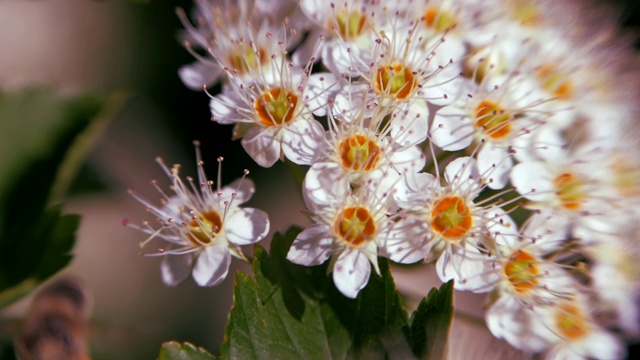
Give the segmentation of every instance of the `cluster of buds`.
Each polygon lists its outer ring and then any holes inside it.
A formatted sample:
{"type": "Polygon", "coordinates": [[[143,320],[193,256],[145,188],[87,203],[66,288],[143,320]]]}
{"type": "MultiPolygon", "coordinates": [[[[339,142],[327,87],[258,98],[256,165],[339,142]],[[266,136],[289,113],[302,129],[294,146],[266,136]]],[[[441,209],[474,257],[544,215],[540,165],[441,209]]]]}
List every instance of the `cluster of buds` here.
{"type": "MultiPolygon", "coordinates": [[[[235,124],[233,135],[257,164],[268,168],[280,159],[309,167],[301,189],[313,223],[298,235],[286,257],[294,263],[311,266],[328,261],[335,286],[347,297],[355,298],[378,267],[378,256],[403,264],[433,261],[441,281],[455,280],[456,290],[490,293],[486,321],[491,333],[525,352],[546,352],[550,357],[619,358],[624,356],[623,336],[640,335],[637,300],[640,289],[640,224],[640,164],[633,132],[636,118],[637,79],[630,51],[608,10],[576,1],[528,0],[354,0],[333,3],[321,0],[252,0],[230,1],[198,0],[192,17],[177,11],[186,29],[183,42],[197,61],[178,70],[184,84],[197,90],[222,81],[222,92],[209,95],[212,119],[221,124],[235,124]]],[[[175,205],[193,215],[165,239],[185,246],[173,252],[180,254],[196,247],[201,254],[193,273],[200,284],[214,285],[221,277],[195,276],[200,262],[228,261],[229,256],[199,250],[219,241],[222,232],[199,206],[210,200],[219,202],[215,195],[188,196],[184,185],[173,182],[178,196],[167,198],[165,206],[175,205]],[[187,198],[190,205],[176,204],[187,198]]],[[[258,241],[268,227],[260,211],[241,212],[254,231],[238,241],[228,229],[224,246],[258,241]]],[[[159,230],[174,229],[167,218],[173,211],[154,211],[165,225],[159,230]]]]}

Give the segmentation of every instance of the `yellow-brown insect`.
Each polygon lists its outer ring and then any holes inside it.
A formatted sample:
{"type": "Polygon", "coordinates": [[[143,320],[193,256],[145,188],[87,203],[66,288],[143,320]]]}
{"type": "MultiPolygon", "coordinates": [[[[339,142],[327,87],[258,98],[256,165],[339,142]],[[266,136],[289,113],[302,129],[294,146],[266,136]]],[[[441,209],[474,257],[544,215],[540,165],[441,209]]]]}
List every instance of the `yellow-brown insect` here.
{"type": "Polygon", "coordinates": [[[31,360],[74,360],[89,359],[87,321],[89,310],[89,301],[87,292],[78,281],[66,278],[56,281],[45,288],[35,297],[30,310],[26,317],[20,334],[15,342],[16,353],[20,359],[31,360]]]}

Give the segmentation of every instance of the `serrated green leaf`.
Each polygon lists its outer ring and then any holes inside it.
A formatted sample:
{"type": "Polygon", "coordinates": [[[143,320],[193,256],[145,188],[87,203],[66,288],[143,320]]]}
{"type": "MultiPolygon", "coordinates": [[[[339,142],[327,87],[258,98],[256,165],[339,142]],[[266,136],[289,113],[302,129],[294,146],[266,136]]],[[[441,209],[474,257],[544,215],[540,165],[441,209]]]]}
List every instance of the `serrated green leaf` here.
{"type": "Polygon", "coordinates": [[[447,283],[442,285],[439,289],[432,289],[429,293],[427,297],[423,298],[418,307],[412,314],[410,319],[409,336],[413,353],[419,358],[433,360],[437,360],[446,359],[447,340],[453,316],[453,279],[447,283]]]}
{"type": "Polygon", "coordinates": [[[234,304],[225,333],[225,341],[222,346],[222,357],[227,358],[256,359],[316,359],[375,358],[407,358],[411,353],[401,328],[406,325],[407,318],[385,259],[378,260],[382,277],[372,274],[369,283],[354,300],[346,298],[335,287],[331,277],[326,275],[327,265],[307,267],[292,264],[285,258],[291,244],[300,230],[291,228],[285,235],[276,234],[271,245],[271,256],[260,246],[255,247],[253,267],[255,279],[243,274],[237,274],[234,292],[234,304]]]}
{"type": "Polygon", "coordinates": [[[0,93],[0,175],[0,308],[30,291],[34,287],[69,263],[77,229],[79,225],[79,216],[62,214],[59,207],[48,207],[52,200],[59,200],[81,162],[90,142],[104,129],[106,121],[102,120],[91,128],[92,120],[103,110],[104,100],[90,96],[81,96],[62,98],[50,88],[33,88],[17,93],[0,93]],[[92,129],[81,142],[76,141],[88,128],[92,129]]]}
{"type": "Polygon", "coordinates": [[[160,350],[158,360],[212,360],[216,358],[204,349],[187,342],[181,343],[174,341],[163,343],[163,344],[160,350]]]}
{"type": "Polygon", "coordinates": [[[79,215],[62,215],[58,207],[53,207],[45,212],[33,229],[24,231],[30,235],[25,238],[25,242],[13,247],[14,251],[24,251],[14,255],[12,260],[10,256],[2,255],[3,263],[0,268],[4,270],[1,274],[4,281],[0,287],[0,309],[27,294],[45,280],[67,265],[72,258],[71,253],[75,240],[75,234],[79,226],[80,220],[79,215]],[[14,271],[6,270],[7,266],[13,266],[14,271]]]}

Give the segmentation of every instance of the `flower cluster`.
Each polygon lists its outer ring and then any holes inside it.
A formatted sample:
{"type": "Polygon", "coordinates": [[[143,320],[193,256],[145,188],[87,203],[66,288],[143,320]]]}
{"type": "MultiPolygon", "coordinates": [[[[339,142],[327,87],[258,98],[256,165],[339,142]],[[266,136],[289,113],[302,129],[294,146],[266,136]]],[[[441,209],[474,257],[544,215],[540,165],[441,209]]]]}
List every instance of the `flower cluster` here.
{"type": "MultiPolygon", "coordinates": [[[[257,164],[268,168],[280,159],[309,167],[303,183],[304,200],[314,223],[297,236],[286,258],[295,263],[310,266],[328,261],[335,285],[346,297],[355,298],[378,267],[378,256],[399,263],[433,262],[441,281],[455,280],[456,289],[491,294],[485,322],[494,335],[527,352],[546,352],[550,357],[623,358],[621,335],[640,335],[637,300],[640,289],[639,245],[640,163],[635,155],[638,148],[631,131],[639,113],[635,105],[637,78],[631,54],[606,9],[584,7],[580,1],[526,0],[418,0],[284,1],[277,0],[200,1],[191,21],[182,10],[178,11],[186,29],[184,44],[198,59],[178,72],[186,85],[197,89],[221,80],[222,92],[209,95],[212,119],[221,124],[235,124],[234,135],[257,164]]],[[[164,239],[176,245],[175,254],[200,253],[193,275],[200,284],[214,284],[222,277],[198,270],[219,260],[226,267],[229,253],[239,256],[236,246],[256,241],[266,232],[266,218],[260,212],[234,209],[247,197],[238,195],[222,200],[205,188],[201,197],[190,195],[173,172],[177,200],[168,197],[163,209],[150,208],[163,219],[164,239]],[[234,210],[252,225],[251,235],[235,236],[234,210]],[[178,202],[180,211],[167,209],[178,202]]]]}

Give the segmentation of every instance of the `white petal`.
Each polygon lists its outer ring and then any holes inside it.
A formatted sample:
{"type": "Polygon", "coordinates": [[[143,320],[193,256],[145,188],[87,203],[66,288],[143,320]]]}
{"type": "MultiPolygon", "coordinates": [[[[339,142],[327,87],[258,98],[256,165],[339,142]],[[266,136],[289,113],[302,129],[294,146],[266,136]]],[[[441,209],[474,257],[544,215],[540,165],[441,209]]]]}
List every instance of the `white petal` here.
{"type": "Polygon", "coordinates": [[[411,146],[406,148],[402,148],[401,150],[394,150],[390,157],[391,166],[399,173],[418,173],[426,165],[426,157],[418,146],[411,146]]]}
{"type": "Polygon", "coordinates": [[[448,164],[445,170],[445,178],[447,182],[455,187],[458,191],[463,193],[474,194],[480,190],[481,178],[476,166],[476,160],[470,157],[460,157],[448,164]]]}
{"type": "Polygon", "coordinates": [[[513,165],[513,161],[507,149],[488,142],[483,145],[478,154],[477,161],[478,170],[488,187],[492,189],[501,189],[506,185],[509,180],[509,175],[513,165]]]}
{"type": "Polygon", "coordinates": [[[489,291],[493,289],[499,280],[499,274],[492,270],[491,263],[488,258],[473,248],[469,247],[465,248],[461,247],[456,247],[450,251],[444,251],[436,262],[436,271],[441,281],[446,282],[452,279],[454,280],[454,285],[457,290],[467,290],[479,293],[489,291]]]}
{"type": "Polygon", "coordinates": [[[360,47],[352,43],[348,43],[337,41],[330,46],[330,50],[323,54],[324,65],[334,74],[344,74],[348,76],[358,76],[362,73],[367,73],[369,69],[367,64],[371,62],[367,60],[370,56],[367,52],[360,47]]]}
{"type": "Polygon", "coordinates": [[[543,160],[552,161],[563,157],[566,153],[566,141],[561,132],[563,130],[547,126],[542,126],[535,133],[534,149],[537,156],[543,160]]]}
{"type": "Polygon", "coordinates": [[[443,66],[445,68],[431,78],[425,87],[420,90],[429,103],[439,105],[446,105],[450,104],[457,98],[462,87],[461,83],[463,79],[460,75],[462,69],[459,60],[465,52],[465,46],[462,42],[449,40],[439,45],[435,55],[430,62],[435,67],[443,66]],[[454,64],[450,64],[450,60],[454,60],[454,64]],[[429,83],[434,84],[430,86],[429,83]]]}
{"type": "MultiPolygon", "coordinates": [[[[224,201],[233,199],[233,205],[238,205],[242,204],[246,202],[252,197],[255,192],[255,187],[254,183],[251,179],[247,178],[239,178],[220,189],[220,198],[224,201]]],[[[218,196],[217,192],[213,196],[218,196]]]]}
{"type": "Polygon", "coordinates": [[[326,116],[330,101],[334,98],[336,93],[341,89],[340,79],[333,74],[324,72],[326,73],[319,73],[313,74],[308,78],[307,89],[305,92],[305,97],[308,97],[307,104],[312,111],[314,115],[322,117],[322,116],[326,116]]]}
{"type": "Polygon", "coordinates": [[[497,246],[503,246],[507,248],[507,252],[511,253],[514,248],[515,250],[521,239],[517,225],[511,218],[501,207],[493,206],[487,210],[486,215],[487,222],[486,227],[490,234],[495,239],[497,246]]]}
{"type": "Polygon", "coordinates": [[[430,131],[430,138],[435,145],[446,151],[456,151],[468,147],[471,143],[473,139],[474,128],[465,114],[460,110],[453,106],[440,108],[436,113],[430,131]]]}
{"type": "Polygon", "coordinates": [[[429,240],[430,240],[428,226],[420,219],[416,217],[406,217],[394,224],[393,227],[380,246],[382,250],[386,251],[388,258],[395,262],[405,264],[411,264],[423,260],[430,251],[429,240]]]}
{"type": "Polygon", "coordinates": [[[187,254],[185,255],[169,255],[165,256],[161,263],[161,269],[162,279],[165,284],[169,286],[175,286],[184,281],[188,277],[191,272],[193,264],[193,254],[187,254]]]}
{"type": "Polygon", "coordinates": [[[536,352],[541,351],[549,346],[544,337],[535,332],[548,331],[545,325],[538,320],[539,316],[524,308],[517,299],[508,295],[504,295],[494,303],[488,311],[485,318],[488,327],[492,334],[499,338],[503,338],[513,346],[522,350],[536,352]]]}
{"type": "Polygon", "coordinates": [[[513,167],[510,177],[511,182],[518,192],[530,200],[535,201],[550,201],[555,198],[554,191],[554,187],[552,183],[550,171],[544,163],[540,162],[531,162],[527,163],[520,163],[513,167]]]}
{"type": "Polygon", "coordinates": [[[228,272],[231,259],[231,255],[227,248],[222,246],[209,246],[204,249],[199,256],[193,269],[193,278],[199,286],[214,286],[224,280],[228,272]]]}
{"type": "Polygon", "coordinates": [[[244,105],[241,102],[234,98],[223,93],[215,96],[211,99],[209,105],[213,120],[221,124],[231,124],[235,123],[238,119],[240,115],[238,109],[244,105]]]}
{"type": "Polygon", "coordinates": [[[350,189],[349,181],[340,166],[332,162],[319,162],[312,165],[308,171],[303,182],[303,198],[307,207],[313,211],[328,207],[333,208],[336,203],[345,199],[350,189]]]}
{"type": "Polygon", "coordinates": [[[544,209],[539,212],[534,213],[527,221],[526,226],[522,231],[522,236],[528,240],[535,243],[536,248],[543,252],[551,252],[557,250],[564,245],[571,229],[571,224],[566,217],[553,210],[548,209],[544,209]]]}
{"type": "Polygon", "coordinates": [[[322,264],[330,257],[333,241],[330,227],[324,224],[316,224],[304,230],[297,236],[287,254],[287,259],[292,262],[300,265],[311,266],[322,264]]]}
{"type": "Polygon", "coordinates": [[[231,242],[238,245],[245,245],[252,244],[261,240],[266,236],[269,231],[270,225],[267,213],[261,210],[253,208],[243,208],[236,212],[225,220],[224,226],[226,227],[226,231],[227,239],[231,242]]]}
{"type": "Polygon", "coordinates": [[[429,127],[429,110],[426,102],[420,99],[414,102],[407,108],[400,105],[392,115],[393,121],[390,122],[392,139],[403,146],[407,146],[416,145],[423,142],[427,138],[429,127]]]}
{"type": "Polygon", "coordinates": [[[282,150],[286,158],[295,163],[301,165],[309,165],[316,161],[319,155],[323,153],[325,142],[325,130],[319,122],[313,119],[298,119],[284,130],[284,135],[282,139],[282,150]]]}
{"type": "Polygon", "coordinates": [[[621,339],[606,331],[598,329],[589,334],[587,338],[583,339],[579,344],[576,344],[580,355],[590,358],[605,359],[624,359],[625,351],[624,345],[621,339]]]}
{"type": "Polygon", "coordinates": [[[368,282],[370,276],[371,268],[369,260],[365,254],[357,250],[351,249],[345,249],[339,256],[333,269],[333,277],[334,283],[340,292],[347,297],[352,299],[356,298],[360,290],[364,288],[368,282]]]}
{"type": "Polygon", "coordinates": [[[337,119],[347,122],[352,122],[362,117],[370,117],[376,108],[375,106],[370,107],[363,104],[368,101],[371,101],[376,98],[367,96],[369,92],[368,85],[361,83],[354,83],[345,86],[336,94],[332,112],[337,119]]]}
{"type": "Polygon", "coordinates": [[[272,166],[280,157],[280,143],[269,130],[258,127],[255,127],[247,131],[247,132],[242,140],[242,145],[245,150],[258,165],[268,168],[272,166]]]}
{"type": "Polygon", "coordinates": [[[399,181],[394,190],[394,200],[399,206],[405,209],[414,209],[419,210],[423,208],[425,203],[431,200],[434,195],[436,190],[441,187],[437,178],[431,174],[427,173],[403,173],[403,179],[399,181]]]}
{"type": "Polygon", "coordinates": [[[212,85],[219,77],[221,73],[221,68],[216,64],[198,61],[191,64],[183,66],[179,69],[178,74],[180,78],[185,85],[193,90],[202,90],[204,85],[212,85]]]}

